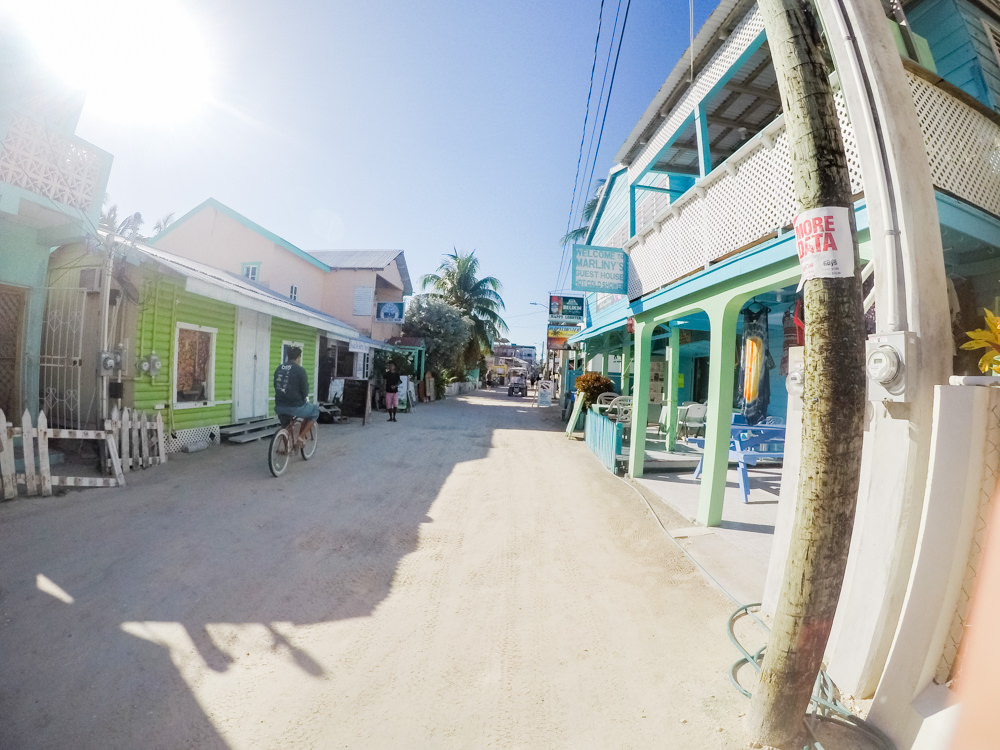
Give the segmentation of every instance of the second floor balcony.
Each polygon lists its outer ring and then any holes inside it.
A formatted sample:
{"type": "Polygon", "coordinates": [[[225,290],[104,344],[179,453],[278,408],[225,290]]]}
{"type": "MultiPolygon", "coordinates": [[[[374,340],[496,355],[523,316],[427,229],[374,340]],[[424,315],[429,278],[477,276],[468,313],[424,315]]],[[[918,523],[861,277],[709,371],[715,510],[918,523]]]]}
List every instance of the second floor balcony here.
{"type": "Polygon", "coordinates": [[[0,211],[15,223],[42,230],[56,228],[77,222],[96,224],[99,218],[112,161],[110,154],[75,136],[66,134],[17,109],[1,109],[0,114],[0,182],[16,189],[3,191],[0,197],[0,211]]]}
{"type": "MultiPolygon", "coordinates": [[[[776,81],[758,14],[752,10],[729,35],[728,42],[704,65],[692,84],[674,102],[654,103],[646,134],[639,133],[622,153],[622,166],[612,173],[606,186],[602,212],[590,244],[625,248],[630,260],[628,297],[635,300],[738,252],[774,237],[791,224],[797,210],[783,116],[776,101],[776,81]]],[[[938,191],[994,216],[1000,215],[1000,116],[920,64],[904,59],[906,75],[922,131],[934,186],[938,191]]],[[[835,92],[853,191],[858,196],[864,192],[856,139],[841,93],[835,92]]]]}

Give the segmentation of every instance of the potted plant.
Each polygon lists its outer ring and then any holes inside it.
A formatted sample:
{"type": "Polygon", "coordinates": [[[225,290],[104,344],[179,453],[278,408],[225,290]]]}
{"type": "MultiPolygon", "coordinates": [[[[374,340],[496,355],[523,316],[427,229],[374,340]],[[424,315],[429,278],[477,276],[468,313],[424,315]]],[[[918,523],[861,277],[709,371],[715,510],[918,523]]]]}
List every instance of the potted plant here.
{"type": "Polygon", "coordinates": [[[612,381],[608,378],[596,372],[587,372],[576,378],[575,383],[578,398],[582,397],[584,400],[583,409],[588,409],[595,403],[601,394],[614,391],[614,386],[612,381]]]}

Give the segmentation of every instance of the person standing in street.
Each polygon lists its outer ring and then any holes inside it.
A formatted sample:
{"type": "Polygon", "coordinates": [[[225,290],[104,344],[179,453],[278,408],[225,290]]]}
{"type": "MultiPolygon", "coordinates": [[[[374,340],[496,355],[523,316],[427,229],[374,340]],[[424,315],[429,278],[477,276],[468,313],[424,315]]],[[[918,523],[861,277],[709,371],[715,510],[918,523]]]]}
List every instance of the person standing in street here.
{"type": "Polygon", "coordinates": [[[401,376],[396,371],[395,362],[389,361],[385,375],[385,387],[386,391],[385,396],[386,409],[389,414],[389,421],[396,422],[396,414],[398,406],[398,389],[401,382],[401,376]]]}
{"type": "Polygon", "coordinates": [[[295,449],[300,449],[314,422],[319,417],[319,408],[317,404],[308,403],[307,399],[309,394],[308,376],[301,364],[302,353],[300,348],[292,346],[287,349],[287,361],[276,368],[273,379],[275,394],[275,414],[301,418],[302,423],[299,429],[295,449]]]}

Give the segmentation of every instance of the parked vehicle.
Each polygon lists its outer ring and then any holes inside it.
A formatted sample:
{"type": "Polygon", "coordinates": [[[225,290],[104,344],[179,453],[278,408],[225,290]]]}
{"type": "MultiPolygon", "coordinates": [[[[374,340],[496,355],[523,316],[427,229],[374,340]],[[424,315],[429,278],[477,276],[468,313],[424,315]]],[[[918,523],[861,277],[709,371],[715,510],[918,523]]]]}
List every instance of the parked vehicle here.
{"type": "Polygon", "coordinates": [[[513,368],[509,371],[508,386],[508,396],[525,396],[527,392],[527,377],[526,370],[522,368],[513,368]]]}

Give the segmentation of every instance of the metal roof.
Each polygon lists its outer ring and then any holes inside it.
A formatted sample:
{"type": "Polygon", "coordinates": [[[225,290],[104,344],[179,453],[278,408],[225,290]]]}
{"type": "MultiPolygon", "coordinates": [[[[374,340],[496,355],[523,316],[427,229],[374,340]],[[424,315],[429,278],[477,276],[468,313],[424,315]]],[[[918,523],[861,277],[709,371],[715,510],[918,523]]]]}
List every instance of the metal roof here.
{"type": "Polygon", "coordinates": [[[356,328],[333,317],[281,296],[270,290],[252,283],[240,276],[139,243],[129,244],[126,248],[131,261],[148,259],[184,277],[188,291],[202,296],[271,315],[316,328],[333,337],[345,340],[363,340],[367,339],[356,328]]]}
{"type": "Polygon", "coordinates": [[[636,125],[614,158],[616,164],[630,165],[638,153],[689,86],[692,67],[696,72],[707,62],[735,27],[755,4],[756,0],[722,0],[697,33],[692,44],[680,58],[649,106],[636,125]]]}
{"type": "Polygon", "coordinates": [[[403,292],[405,296],[411,295],[413,291],[403,251],[396,249],[386,250],[322,250],[312,251],[311,255],[326,265],[332,270],[362,269],[379,271],[383,270],[393,262],[397,263],[403,283],[403,292]]]}

